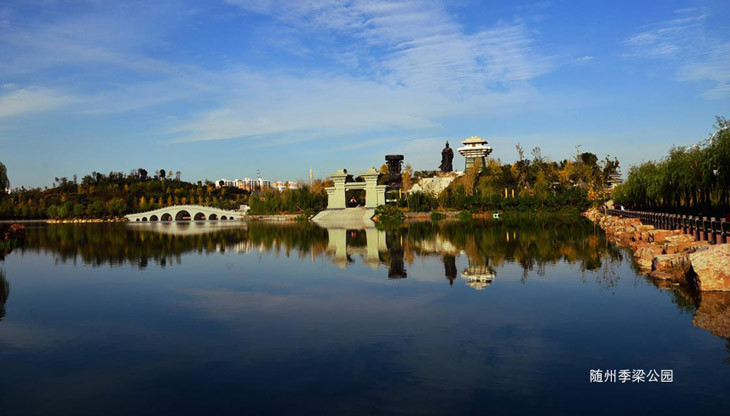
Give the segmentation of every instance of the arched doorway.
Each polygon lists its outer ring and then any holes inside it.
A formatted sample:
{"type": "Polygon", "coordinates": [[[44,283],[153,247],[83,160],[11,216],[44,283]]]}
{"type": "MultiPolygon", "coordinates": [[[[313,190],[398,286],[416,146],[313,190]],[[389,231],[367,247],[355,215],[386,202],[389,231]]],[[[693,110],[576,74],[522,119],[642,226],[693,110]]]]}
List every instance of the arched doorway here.
{"type": "Polygon", "coordinates": [[[210,214],[208,218],[208,220],[213,221],[217,220],[218,218],[216,214],[210,214]]]}
{"type": "Polygon", "coordinates": [[[366,197],[366,193],[365,189],[347,189],[345,192],[346,206],[348,208],[361,206],[365,206],[366,197]]]}
{"type": "Polygon", "coordinates": [[[149,221],[158,221],[159,219],[157,215],[151,215],[149,219],[149,221]]]}
{"type": "Polygon", "coordinates": [[[161,220],[162,221],[172,221],[172,218],[171,214],[167,213],[166,213],[162,215],[161,220]]]}
{"type": "Polygon", "coordinates": [[[202,213],[198,212],[194,217],[194,220],[197,221],[202,221],[206,220],[206,216],[202,213]]]}
{"type": "Polygon", "coordinates": [[[190,213],[189,212],[185,210],[182,210],[178,212],[175,217],[175,221],[190,221],[191,217],[190,213]]]}

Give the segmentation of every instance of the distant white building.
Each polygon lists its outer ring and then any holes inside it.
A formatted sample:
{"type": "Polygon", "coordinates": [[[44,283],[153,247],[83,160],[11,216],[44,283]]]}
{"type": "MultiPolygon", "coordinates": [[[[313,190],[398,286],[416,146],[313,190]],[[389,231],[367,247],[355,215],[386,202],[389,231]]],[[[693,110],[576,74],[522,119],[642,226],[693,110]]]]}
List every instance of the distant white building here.
{"type": "Polygon", "coordinates": [[[215,186],[218,188],[223,187],[233,187],[249,191],[275,189],[282,191],[287,189],[291,190],[299,188],[297,182],[289,181],[277,181],[272,183],[272,181],[261,178],[251,179],[252,178],[236,179],[232,180],[223,178],[215,182],[215,186]]]}
{"type": "Polygon", "coordinates": [[[250,191],[259,190],[263,190],[270,189],[272,186],[271,181],[261,178],[252,179],[248,178],[231,180],[223,178],[215,182],[215,186],[218,188],[223,187],[233,187],[250,191]]]}

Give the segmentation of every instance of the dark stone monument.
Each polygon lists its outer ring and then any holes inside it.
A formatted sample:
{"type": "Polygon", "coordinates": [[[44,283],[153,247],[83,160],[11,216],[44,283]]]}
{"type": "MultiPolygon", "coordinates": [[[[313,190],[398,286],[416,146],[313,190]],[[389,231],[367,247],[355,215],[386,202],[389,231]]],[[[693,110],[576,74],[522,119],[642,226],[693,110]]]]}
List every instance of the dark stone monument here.
{"type": "Polygon", "coordinates": [[[388,189],[393,190],[401,189],[402,183],[402,163],[404,159],[404,155],[386,155],[385,158],[388,171],[385,179],[385,183],[388,187],[388,189]]]}
{"type": "Polygon", "coordinates": [[[442,157],[440,167],[440,171],[445,173],[453,171],[452,161],[453,161],[454,154],[453,150],[449,146],[448,140],[445,146],[441,153],[442,157]]]}

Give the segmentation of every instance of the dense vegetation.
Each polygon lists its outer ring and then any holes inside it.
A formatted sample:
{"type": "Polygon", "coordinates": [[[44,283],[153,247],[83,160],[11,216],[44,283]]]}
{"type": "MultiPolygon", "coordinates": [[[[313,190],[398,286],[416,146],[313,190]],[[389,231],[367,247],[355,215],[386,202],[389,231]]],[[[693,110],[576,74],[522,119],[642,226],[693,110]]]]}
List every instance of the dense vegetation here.
{"type": "Polygon", "coordinates": [[[631,168],[626,181],[614,191],[614,201],[633,209],[680,213],[712,215],[718,214],[722,215],[730,211],[729,201],[730,175],[730,121],[718,116],[716,126],[716,131],[711,137],[690,147],[673,147],[661,161],[650,161],[631,168]]]}
{"type": "MultiPolygon", "coordinates": [[[[195,204],[227,209],[238,209],[240,205],[251,203],[252,213],[291,212],[309,212],[321,208],[325,203],[326,195],[321,184],[315,189],[305,186],[297,190],[251,192],[233,187],[217,187],[211,181],[192,183],[181,180],[179,171],[174,174],[162,170],[150,177],[146,169],[138,169],[126,174],[119,172],[101,173],[95,172],[78,180],[76,176],[70,180],[64,177],[55,179],[53,187],[49,188],[17,189],[9,194],[0,195],[0,218],[29,219],[108,218],[180,204],[195,204]]],[[[0,188],[4,189],[9,186],[4,166],[0,165],[0,188]]]]}
{"type": "Polygon", "coordinates": [[[326,208],[327,202],[327,196],[323,181],[314,181],[311,186],[301,185],[296,189],[288,190],[281,192],[274,190],[252,195],[249,200],[250,209],[249,214],[253,215],[274,214],[285,212],[292,213],[300,213],[305,216],[310,216],[326,208]]]}
{"type": "MultiPolygon", "coordinates": [[[[560,162],[551,161],[543,157],[539,148],[533,149],[531,160],[525,157],[523,149],[517,144],[518,160],[511,164],[503,164],[497,159],[488,159],[486,167],[475,166],[455,181],[437,196],[412,191],[401,205],[412,211],[423,212],[434,210],[456,209],[477,212],[500,210],[564,212],[577,212],[585,209],[593,202],[599,202],[606,199],[610,176],[617,172],[619,164],[617,160],[612,160],[608,157],[600,163],[596,154],[578,151],[574,159],[566,159],[560,162]]],[[[422,176],[417,171],[413,177],[422,176]]]]}

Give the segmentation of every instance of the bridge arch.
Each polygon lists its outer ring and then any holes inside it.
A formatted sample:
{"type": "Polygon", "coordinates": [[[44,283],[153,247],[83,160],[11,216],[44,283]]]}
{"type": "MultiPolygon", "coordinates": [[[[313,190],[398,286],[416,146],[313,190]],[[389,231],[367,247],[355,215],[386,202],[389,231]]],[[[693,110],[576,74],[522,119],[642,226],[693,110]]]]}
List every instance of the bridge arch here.
{"type": "Polygon", "coordinates": [[[201,212],[199,212],[195,214],[194,219],[196,221],[202,221],[206,220],[206,215],[201,212]]]}
{"type": "Polygon", "coordinates": [[[142,217],[142,222],[144,222],[148,221],[147,217],[142,217]]]}
{"type": "Polygon", "coordinates": [[[216,214],[211,214],[208,216],[208,220],[210,221],[214,221],[218,220],[218,218],[216,214]]]}
{"type": "Polygon", "coordinates": [[[179,210],[175,216],[175,221],[188,221],[192,218],[191,217],[190,213],[186,210],[179,210]]]}
{"type": "Polygon", "coordinates": [[[159,219],[157,215],[152,215],[149,217],[149,221],[159,221],[159,219]]]}
{"type": "Polygon", "coordinates": [[[172,221],[172,215],[169,213],[164,213],[161,218],[161,221],[172,221]]]}

